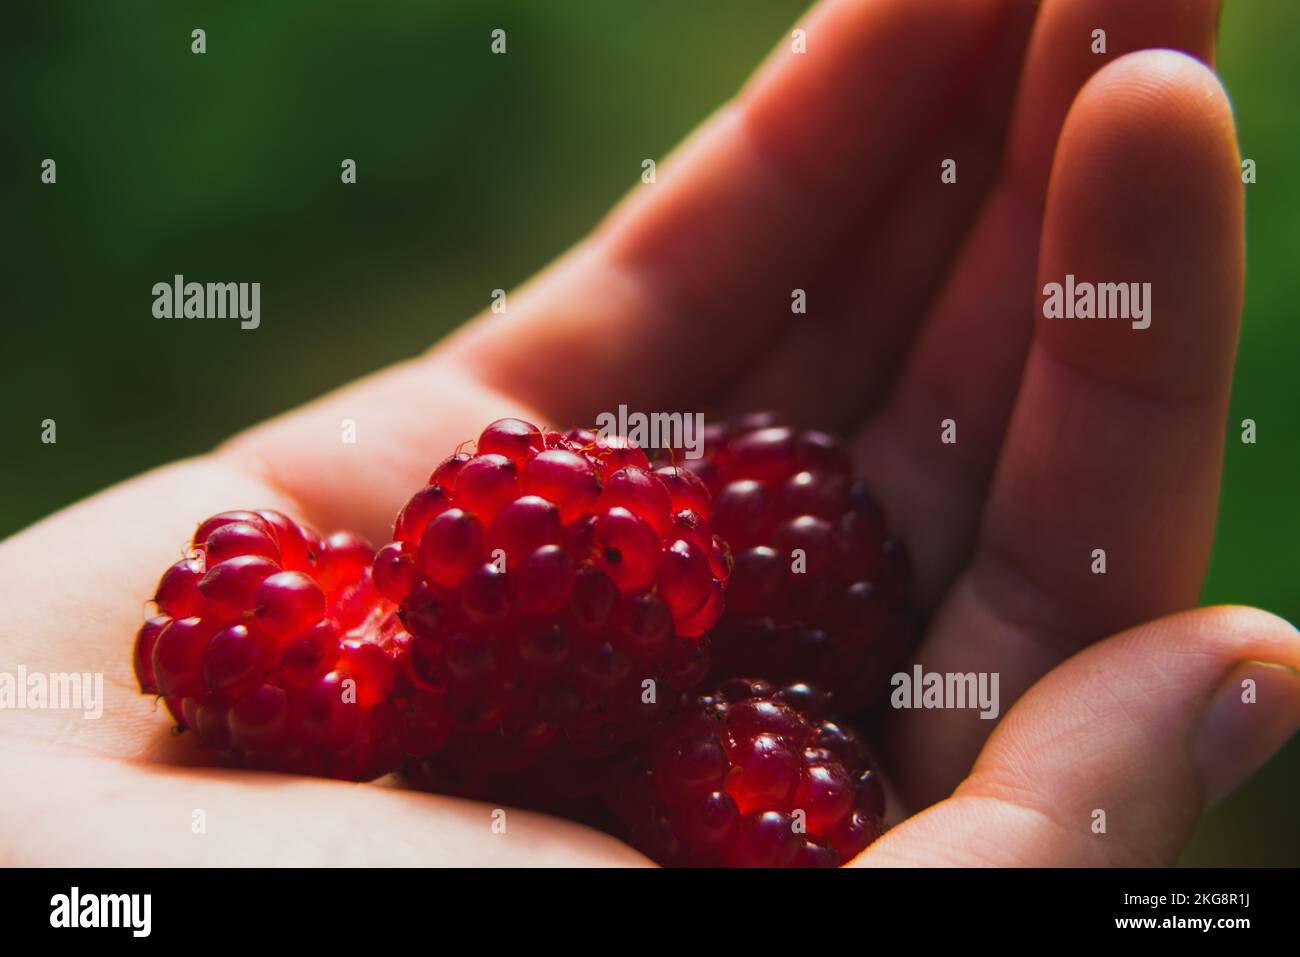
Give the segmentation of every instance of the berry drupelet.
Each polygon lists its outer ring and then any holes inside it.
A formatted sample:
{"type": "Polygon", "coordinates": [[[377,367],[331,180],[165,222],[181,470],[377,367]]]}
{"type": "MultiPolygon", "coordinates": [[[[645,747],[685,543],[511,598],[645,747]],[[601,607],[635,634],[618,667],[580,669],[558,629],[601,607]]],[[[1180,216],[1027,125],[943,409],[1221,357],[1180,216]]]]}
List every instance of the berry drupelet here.
{"type": "Polygon", "coordinates": [[[808,680],[834,693],[837,713],[848,713],[871,703],[888,687],[888,676],[906,660],[916,629],[908,598],[910,569],[902,546],[888,536],[883,515],[864,482],[854,479],[850,455],[839,441],[824,433],[780,426],[772,415],[763,412],[707,427],[702,458],[677,461],[702,480],[712,496],[712,529],[727,542],[735,559],[723,617],[712,633],[713,680],[744,673],[780,683],[808,680]]]}
{"type": "Polygon", "coordinates": [[[205,747],[218,751],[225,762],[243,766],[365,780],[393,771],[402,760],[397,715],[390,701],[407,638],[396,619],[394,607],[372,585],[372,546],[352,533],[340,532],[323,539],[277,511],[225,511],[199,524],[186,555],[164,572],[153,599],[158,611],[138,630],[134,654],[135,671],[142,693],[162,696],[181,729],[192,731],[205,747]]]}
{"type": "Polygon", "coordinates": [[[409,707],[433,697],[454,729],[447,760],[476,763],[486,773],[512,772],[558,750],[583,757],[605,756],[654,725],[681,690],[697,685],[709,670],[705,635],[721,614],[730,555],[709,527],[709,497],[702,483],[682,469],[651,469],[644,451],[621,439],[603,439],[584,429],[561,433],[505,418],[485,428],[473,452],[460,451],[443,461],[397,516],[393,541],[375,555],[375,585],[396,604],[411,638],[406,674],[414,690],[409,707]]]}
{"type": "Polygon", "coordinates": [[[883,832],[884,793],[875,772],[868,767],[863,748],[851,731],[822,719],[829,696],[801,683],[778,690],[762,680],[729,679],[712,695],[700,697],[670,720],[610,773],[605,795],[609,809],[622,824],[629,842],[659,863],[670,866],[833,867],[848,862],[883,832]]]}

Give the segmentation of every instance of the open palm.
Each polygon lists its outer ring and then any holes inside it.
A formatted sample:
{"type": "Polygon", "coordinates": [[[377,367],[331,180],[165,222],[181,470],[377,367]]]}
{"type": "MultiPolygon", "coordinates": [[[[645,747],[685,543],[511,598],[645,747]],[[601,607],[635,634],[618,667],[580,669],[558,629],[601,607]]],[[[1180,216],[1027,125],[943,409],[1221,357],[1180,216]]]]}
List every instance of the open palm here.
{"type": "Polygon", "coordinates": [[[432,351],[243,434],[210,455],[151,472],[59,513],[0,545],[0,664],[47,672],[104,672],[108,688],[103,720],[53,710],[0,712],[0,859],[8,863],[618,863],[644,860],[612,838],[545,816],[512,811],[506,835],[493,834],[490,807],[407,790],[218,769],[133,685],[129,653],[145,594],[201,517],[229,507],[276,507],[324,531],[346,527],[385,541],[392,515],[440,457],[500,415],[566,426],[615,408],[732,411],[766,406],[851,436],[865,474],[913,555],[928,631],[916,656],[928,672],[999,672],[1004,717],[996,726],[967,711],[896,712],[879,743],[898,808],[917,812],[859,858],[859,863],[1172,863],[1204,805],[1246,777],[1295,727],[1300,691],[1293,672],[1245,661],[1300,666],[1300,641],[1285,622],[1245,609],[1208,609],[1152,621],[1196,604],[1211,541],[1242,287],[1242,200],[1231,110],[1210,69],[1217,3],[1207,0],[827,0],[800,22],[806,52],[785,41],[759,73],[588,238],[546,272],[432,351]],[[1153,325],[1038,318],[1043,283],[1079,280],[1152,283],[1153,325]],[[1256,678],[1274,705],[1241,715],[1230,692],[1239,673],[1256,678]],[[1094,808],[1112,809],[1109,840],[1090,828],[1094,808]],[[341,420],[357,423],[357,444],[339,443],[341,420]],[[1094,549],[1105,549],[1107,574],[1092,573],[1094,549]],[[1095,29],[1106,30],[1107,53],[1093,53],[1095,29]],[[807,314],[791,313],[796,289],[805,293],[807,314]],[[951,158],[957,181],[939,176],[951,158]]]}

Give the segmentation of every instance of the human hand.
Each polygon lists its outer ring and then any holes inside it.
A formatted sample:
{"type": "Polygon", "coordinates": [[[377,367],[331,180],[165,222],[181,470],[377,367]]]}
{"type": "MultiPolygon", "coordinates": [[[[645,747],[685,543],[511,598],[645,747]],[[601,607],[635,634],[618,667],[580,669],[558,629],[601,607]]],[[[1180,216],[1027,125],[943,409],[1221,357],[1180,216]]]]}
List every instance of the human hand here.
{"type": "Polygon", "coordinates": [[[948,799],[891,831],[859,861],[1050,864],[1172,861],[1203,803],[1251,771],[1295,725],[1300,696],[1293,673],[1261,670],[1261,704],[1238,716],[1240,739],[1193,731],[1237,661],[1300,665],[1295,631],[1262,612],[1203,610],[1155,622],[1064,659],[1116,631],[1195,605],[1210,544],[1242,283],[1241,196],[1230,108],[1209,69],[1160,45],[1211,58],[1215,3],[873,1],[826,3],[806,19],[808,53],[778,52],[753,81],[584,242],[511,299],[508,314],[484,316],[435,350],[242,435],[212,455],[152,472],[54,516],[0,546],[0,600],[10,610],[0,655],[33,671],[104,671],[108,685],[103,721],[55,712],[10,712],[0,727],[4,820],[28,823],[6,837],[5,859],[33,863],[614,863],[640,860],[615,840],[558,820],[512,811],[509,841],[490,833],[488,808],[440,796],[215,768],[135,691],[128,654],[146,591],[200,517],[231,507],[275,507],[327,531],[346,526],[383,540],[391,516],[441,455],[498,415],[559,423],[590,422],[600,410],[781,407],[798,419],[850,433],[875,492],[914,556],[920,600],[932,623],[916,658],[928,671],[999,672],[1004,709],[1030,689],[985,747],[989,724],[965,712],[898,712],[881,742],[898,807],[914,810],[948,799]],[[1040,319],[1039,288],[1068,274],[1100,281],[1151,281],[1155,306],[1152,327],[1040,319]],[[1091,840],[1090,809],[1110,809],[1114,841],[1091,840]],[[204,809],[214,841],[190,833],[191,810],[204,809]],[[807,290],[809,315],[790,314],[791,290],[807,290]],[[1106,548],[1109,574],[1091,575],[1091,551],[1106,548]],[[940,161],[957,158],[958,183],[940,183],[940,161]],[[357,445],[338,443],[343,418],[358,423],[357,445]],[[1091,53],[1091,30],[1106,29],[1110,53],[1091,53]],[[941,420],[957,422],[957,444],[940,443],[941,420]]]}

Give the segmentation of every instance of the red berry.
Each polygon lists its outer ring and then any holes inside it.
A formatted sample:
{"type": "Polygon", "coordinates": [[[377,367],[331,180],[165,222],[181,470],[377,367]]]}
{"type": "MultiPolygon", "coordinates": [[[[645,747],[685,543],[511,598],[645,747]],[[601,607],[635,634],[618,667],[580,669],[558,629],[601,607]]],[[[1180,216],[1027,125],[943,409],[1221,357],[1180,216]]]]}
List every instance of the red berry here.
{"type": "Polygon", "coordinates": [[[346,679],[350,679],[355,683],[351,690],[357,704],[364,710],[387,698],[394,688],[397,671],[392,657],[376,643],[357,639],[349,639],[344,642],[337,667],[346,679]]]}
{"type": "Polygon", "coordinates": [[[171,618],[182,618],[194,614],[201,606],[203,599],[197,587],[203,576],[203,564],[187,557],[170,567],[162,576],[155,594],[155,600],[161,611],[171,618]]]}
{"type": "Polygon", "coordinates": [[[442,748],[453,728],[443,709],[441,698],[431,695],[418,695],[403,700],[399,712],[400,745],[404,752],[414,758],[427,758],[442,748]]]}
{"type": "Polygon", "coordinates": [[[654,594],[647,593],[635,596],[623,603],[622,610],[623,614],[622,631],[626,639],[624,645],[633,655],[660,654],[666,643],[674,636],[674,621],[672,611],[662,598],[654,594]]]}
{"type": "Polygon", "coordinates": [[[792,750],[796,746],[785,737],[763,733],[739,737],[731,752],[731,757],[736,769],[726,782],[726,789],[743,815],[769,807],[779,807],[789,802],[800,783],[801,764],[799,754],[792,750]]]}
{"type": "Polygon", "coordinates": [[[515,592],[520,612],[525,615],[545,615],[558,613],[568,604],[574,585],[575,566],[572,557],[559,545],[545,544],[525,556],[517,566],[515,576],[515,592]]]}
{"type": "Polygon", "coordinates": [[[741,551],[735,555],[727,596],[727,606],[734,619],[761,617],[775,609],[779,611],[783,609],[781,601],[784,592],[786,564],[774,548],[767,546],[755,546],[741,551]]]}
{"type": "Polygon", "coordinates": [[[776,551],[783,556],[791,556],[792,567],[796,561],[801,561],[803,570],[798,573],[806,575],[810,578],[819,577],[829,571],[835,560],[835,545],[832,525],[824,519],[811,515],[802,515],[783,522],[774,529],[772,537],[776,551]]]}
{"type": "Polygon", "coordinates": [[[456,480],[461,469],[473,457],[467,453],[458,452],[443,460],[437,467],[431,475],[428,484],[437,486],[449,492],[454,489],[456,480]]]}
{"type": "Polygon", "coordinates": [[[805,811],[809,828],[815,832],[828,832],[837,826],[855,805],[855,791],[853,782],[842,765],[834,761],[806,765],[804,774],[792,799],[795,806],[805,811]]]}
{"type": "Polygon", "coordinates": [[[324,540],[278,512],[233,511],[214,516],[198,526],[192,556],[166,570],[155,595],[162,614],[145,622],[135,642],[135,671],[143,693],[162,695],[176,721],[229,764],[349,778],[375,777],[395,769],[401,758],[398,721],[389,701],[411,640],[396,621],[396,608],[374,588],[370,544],[350,533],[337,533],[324,540]]]}
{"type": "Polygon", "coordinates": [[[772,507],[771,497],[764,485],[756,480],[743,479],[725,484],[713,502],[713,523],[718,532],[729,544],[733,550],[743,547],[765,535],[772,524],[772,507]]]}
{"type": "Polygon", "coordinates": [[[827,476],[821,473],[802,471],[791,476],[782,483],[777,493],[777,509],[783,517],[813,516],[832,521],[840,519],[846,512],[848,505],[848,483],[838,476],[827,476]]]}
{"type": "Polygon", "coordinates": [[[280,563],[285,570],[306,570],[315,560],[319,542],[314,532],[309,532],[281,512],[269,510],[262,510],[257,513],[271,529],[280,549],[280,563]]]}
{"type": "Polygon", "coordinates": [[[185,719],[184,724],[195,732],[206,746],[222,751],[228,750],[233,746],[229,723],[229,709],[219,704],[209,705],[200,704],[198,699],[187,698],[184,707],[185,719]]]}
{"type": "Polygon", "coordinates": [[[235,522],[220,526],[203,542],[206,560],[209,565],[215,565],[229,558],[245,555],[260,555],[278,563],[281,557],[279,546],[272,533],[245,522],[235,522]]]}
{"type": "Polygon", "coordinates": [[[459,585],[466,574],[482,560],[484,549],[484,535],[482,523],[472,514],[460,508],[453,508],[438,515],[425,529],[420,539],[416,556],[416,566],[430,583],[445,588],[454,588],[459,585]]]}
{"type": "Polygon", "coordinates": [[[411,556],[405,551],[400,543],[396,542],[384,546],[375,556],[373,566],[373,578],[375,586],[386,599],[393,602],[400,602],[410,591],[416,581],[417,573],[411,556]]]}
{"type": "MultiPolygon", "coordinates": [[[[837,710],[849,714],[875,701],[888,687],[888,677],[905,662],[915,631],[905,551],[889,537],[879,507],[863,482],[852,481],[850,457],[844,445],[826,433],[782,427],[770,413],[742,417],[706,430],[705,454],[702,459],[681,461],[713,490],[711,527],[729,546],[733,561],[723,616],[710,633],[714,680],[733,674],[757,674],[783,684],[808,679],[834,691],[837,710]]],[[[683,536],[699,546],[701,539],[679,523],[683,536]]]]}
{"type": "Polygon", "coordinates": [[[207,519],[198,526],[192,538],[192,543],[197,546],[203,546],[212,533],[222,526],[236,522],[250,524],[261,529],[269,534],[272,530],[269,524],[258,512],[237,510],[222,512],[207,519]]]}
{"type": "Polygon", "coordinates": [[[595,526],[595,562],[619,587],[623,593],[635,593],[648,589],[655,580],[661,558],[662,540],[650,525],[623,507],[613,507],[599,517],[595,526]]]}
{"type": "Polygon", "coordinates": [[[338,659],[341,649],[342,633],[335,623],[327,619],[319,622],[284,643],[280,655],[281,670],[286,682],[296,687],[305,687],[329,671],[338,659]]]}
{"type": "Polygon", "coordinates": [[[504,551],[506,563],[520,561],[535,550],[543,546],[558,543],[563,539],[559,508],[546,499],[533,495],[526,495],[515,499],[501,508],[492,523],[488,537],[489,548],[494,551],[498,549],[504,551]]]}
{"type": "Polygon", "coordinates": [[[218,622],[197,617],[173,620],[158,636],[153,655],[153,673],[160,695],[179,698],[202,695],[206,689],[202,671],[203,658],[209,641],[217,629],[218,622]]]}
{"type": "Polygon", "coordinates": [[[717,452],[721,465],[733,480],[750,479],[766,482],[784,477],[795,460],[795,431],[786,427],[774,426],[731,433],[724,449],[717,452]]]}
{"type": "Polygon", "coordinates": [[[375,613],[375,587],[372,569],[374,550],[368,541],[350,532],[337,532],[320,542],[313,576],[326,596],[328,616],[336,620],[343,630],[350,631],[364,625],[375,613]]]}
{"type": "Polygon", "coordinates": [[[723,854],[723,863],[733,867],[788,867],[796,862],[802,842],[795,830],[795,820],[789,815],[774,810],[742,817],[735,835],[723,854]]]}
{"type": "Polygon", "coordinates": [[[519,495],[518,468],[514,462],[504,456],[495,454],[484,454],[473,458],[462,467],[457,478],[453,495],[454,502],[462,509],[476,515],[482,523],[489,523],[503,506],[515,499],[519,495]]]}
{"type": "Polygon", "coordinates": [[[326,603],[324,592],[314,579],[301,572],[280,572],[265,579],[259,586],[254,599],[254,616],[259,628],[275,637],[286,637],[302,632],[320,620],[325,613],[326,603]]]}
{"type": "Polygon", "coordinates": [[[687,468],[669,465],[658,468],[653,472],[663,483],[670,496],[672,512],[691,510],[706,518],[711,514],[711,497],[705,483],[692,471],[687,468]]]}
{"type": "Polygon", "coordinates": [[[585,457],[566,449],[549,449],[535,456],[524,468],[520,486],[524,493],[539,496],[552,502],[559,508],[562,521],[569,522],[587,513],[601,494],[601,483],[595,467],[585,457]]]}
{"type": "Polygon", "coordinates": [[[274,662],[275,646],[263,634],[252,631],[246,625],[236,624],[217,632],[208,642],[203,655],[203,674],[209,691],[230,698],[240,697],[261,682],[267,670],[274,662]]]}
{"type": "Polygon", "coordinates": [[[649,470],[646,454],[632,443],[577,430],[564,435],[509,418],[487,426],[472,454],[457,454],[435,469],[429,488],[416,493],[394,528],[395,540],[376,555],[374,576],[382,592],[400,601],[402,620],[412,636],[405,680],[414,690],[399,689],[398,721],[427,712],[422,696],[442,696],[438,724],[451,726],[449,745],[416,773],[424,780],[475,779],[486,773],[517,773],[545,755],[599,756],[643,735],[670,709],[678,688],[703,679],[709,665],[703,637],[722,613],[722,585],[730,566],[709,525],[709,492],[696,477],[664,477],[649,470]]]}
{"type": "MultiPolygon", "coordinates": [[[[606,624],[619,598],[619,590],[610,577],[592,564],[585,563],[577,565],[573,590],[570,600],[570,607],[573,625],[582,630],[595,630],[606,624]]],[[[671,620],[665,626],[671,629],[671,620]]]]}
{"type": "Polygon", "coordinates": [[[447,488],[434,484],[430,484],[415,494],[402,509],[395,522],[394,534],[397,539],[418,542],[424,530],[432,519],[449,507],[450,494],[447,488]]]}
{"type": "Polygon", "coordinates": [[[860,775],[855,783],[856,799],[856,806],[867,815],[876,818],[883,818],[885,803],[884,791],[878,776],[874,770],[868,769],[860,775]]]}
{"type": "Polygon", "coordinates": [[[356,732],[360,722],[361,711],[354,701],[349,701],[343,684],[346,679],[339,671],[332,671],[327,675],[323,675],[300,696],[299,704],[298,725],[305,739],[325,748],[342,749],[356,732]]]}
{"type": "Polygon", "coordinates": [[[799,711],[796,701],[816,713],[825,708],[826,696],[805,684],[776,691],[765,680],[732,678],[710,696],[701,696],[659,729],[611,772],[603,794],[608,809],[623,823],[629,840],[662,864],[762,867],[835,866],[849,861],[882,832],[883,794],[873,772],[866,768],[861,747],[848,732],[799,711]],[[838,753],[820,745],[833,741],[842,746],[838,753]]]}
{"type": "Polygon", "coordinates": [[[542,450],[543,446],[543,437],[541,431],[531,424],[519,419],[503,418],[492,423],[485,428],[478,439],[476,451],[477,455],[498,454],[521,464],[542,450]]]}
{"type": "Polygon", "coordinates": [[[173,620],[164,614],[149,619],[143,624],[137,634],[134,649],[133,664],[136,678],[142,694],[158,694],[153,664],[154,649],[161,633],[173,620]]]}
{"type": "MultiPolygon", "coordinates": [[[[463,614],[472,621],[482,626],[503,625],[510,619],[511,609],[508,595],[509,581],[499,565],[490,562],[479,566],[468,574],[463,581],[460,590],[460,604],[463,614]]],[[[417,629],[423,632],[437,630],[425,627],[421,628],[417,622],[417,629]]]]}
{"type": "Polygon", "coordinates": [[[644,469],[635,467],[624,467],[610,474],[606,480],[601,497],[601,505],[606,510],[620,505],[647,523],[661,536],[668,533],[672,500],[663,480],[644,469]]]}
{"type": "Polygon", "coordinates": [[[261,685],[238,699],[230,710],[228,722],[232,744],[236,747],[255,752],[275,751],[283,746],[288,733],[289,699],[286,691],[273,685],[261,685]]]}
{"type": "Polygon", "coordinates": [[[209,607],[236,614],[253,603],[254,596],[264,580],[280,571],[280,566],[274,561],[259,555],[234,556],[210,567],[197,587],[209,607]]]}
{"type": "Polygon", "coordinates": [[[703,736],[675,741],[655,757],[655,779],[660,799],[671,806],[680,806],[722,788],[731,766],[726,753],[716,738],[703,736]]]}
{"type": "Polygon", "coordinates": [[[414,638],[432,641],[439,637],[444,624],[451,619],[444,613],[443,600],[450,600],[451,596],[439,597],[431,586],[425,582],[418,579],[403,603],[399,616],[414,638]]]}
{"type": "Polygon", "coordinates": [[[733,840],[740,823],[740,813],[731,797],[723,792],[715,790],[692,798],[683,808],[678,817],[683,844],[688,847],[699,848],[702,854],[714,861],[723,857],[723,849],[733,840]]]}
{"type": "Polygon", "coordinates": [[[631,466],[646,469],[650,468],[648,458],[642,449],[625,437],[616,435],[607,437],[600,436],[587,430],[573,430],[565,437],[575,450],[581,452],[594,462],[602,479],[625,467],[631,466]]]}

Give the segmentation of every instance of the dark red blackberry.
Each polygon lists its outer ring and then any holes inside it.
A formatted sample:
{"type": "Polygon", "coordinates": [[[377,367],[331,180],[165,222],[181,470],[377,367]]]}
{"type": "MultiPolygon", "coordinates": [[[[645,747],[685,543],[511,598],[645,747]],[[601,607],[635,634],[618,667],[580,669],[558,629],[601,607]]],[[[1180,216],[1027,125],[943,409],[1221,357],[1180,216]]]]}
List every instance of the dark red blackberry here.
{"type": "Polygon", "coordinates": [[[186,556],[164,572],[155,594],[158,614],[146,621],[136,637],[134,661],[141,692],[162,696],[181,729],[191,729],[204,746],[219,751],[224,762],[245,766],[366,780],[395,770],[401,757],[396,715],[389,699],[407,638],[396,619],[394,606],[375,590],[371,576],[372,546],[348,532],[324,538],[275,511],[230,511],[209,518],[199,525],[186,556]]]}
{"type": "Polygon", "coordinates": [[[678,452],[674,460],[700,478],[713,497],[712,529],[727,542],[735,559],[723,616],[711,633],[713,680],[739,674],[755,675],[780,684],[806,679],[834,693],[837,713],[848,713],[869,703],[888,687],[888,676],[905,661],[916,631],[908,599],[909,567],[903,546],[889,537],[881,511],[864,482],[853,478],[851,458],[842,443],[825,433],[776,425],[774,417],[764,412],[706,428],[704,457],[688,461],[678,452]]]}
{"type": "Polygon", "coordinates": [[[772,867],[837,866],[852,859],[883,832],[884,793],[854,733],[821,718],[829,697],[803,684],[776,691],[762,680],[730,679],[712,696],[703,696],[672,718],[612,772],[605,796],[610,810],[624,825],[628,841],[662,865],[772,867]]]}
{"type": "Polygon", "coordinates": [[[709,670],[704,635],[720,615],[730,556],[709,528],[709,500],[697,483],[678,483],[650,470],[646,455],[635,446],[582,431],[561,434],[507,418],[486,427],[473,453],[459,452],[444,461],[398,515],[393,541],[375,556],[375,581],[383,593],[401,605],[401,616],[412,637],[408,671],[415,707],[424,695],[438,698],[455,732],[448,752],[496,773],[513,772],[554,746],[580,756],[606,755],[653,724],[680,690],[696,686],[709,670]]]}

